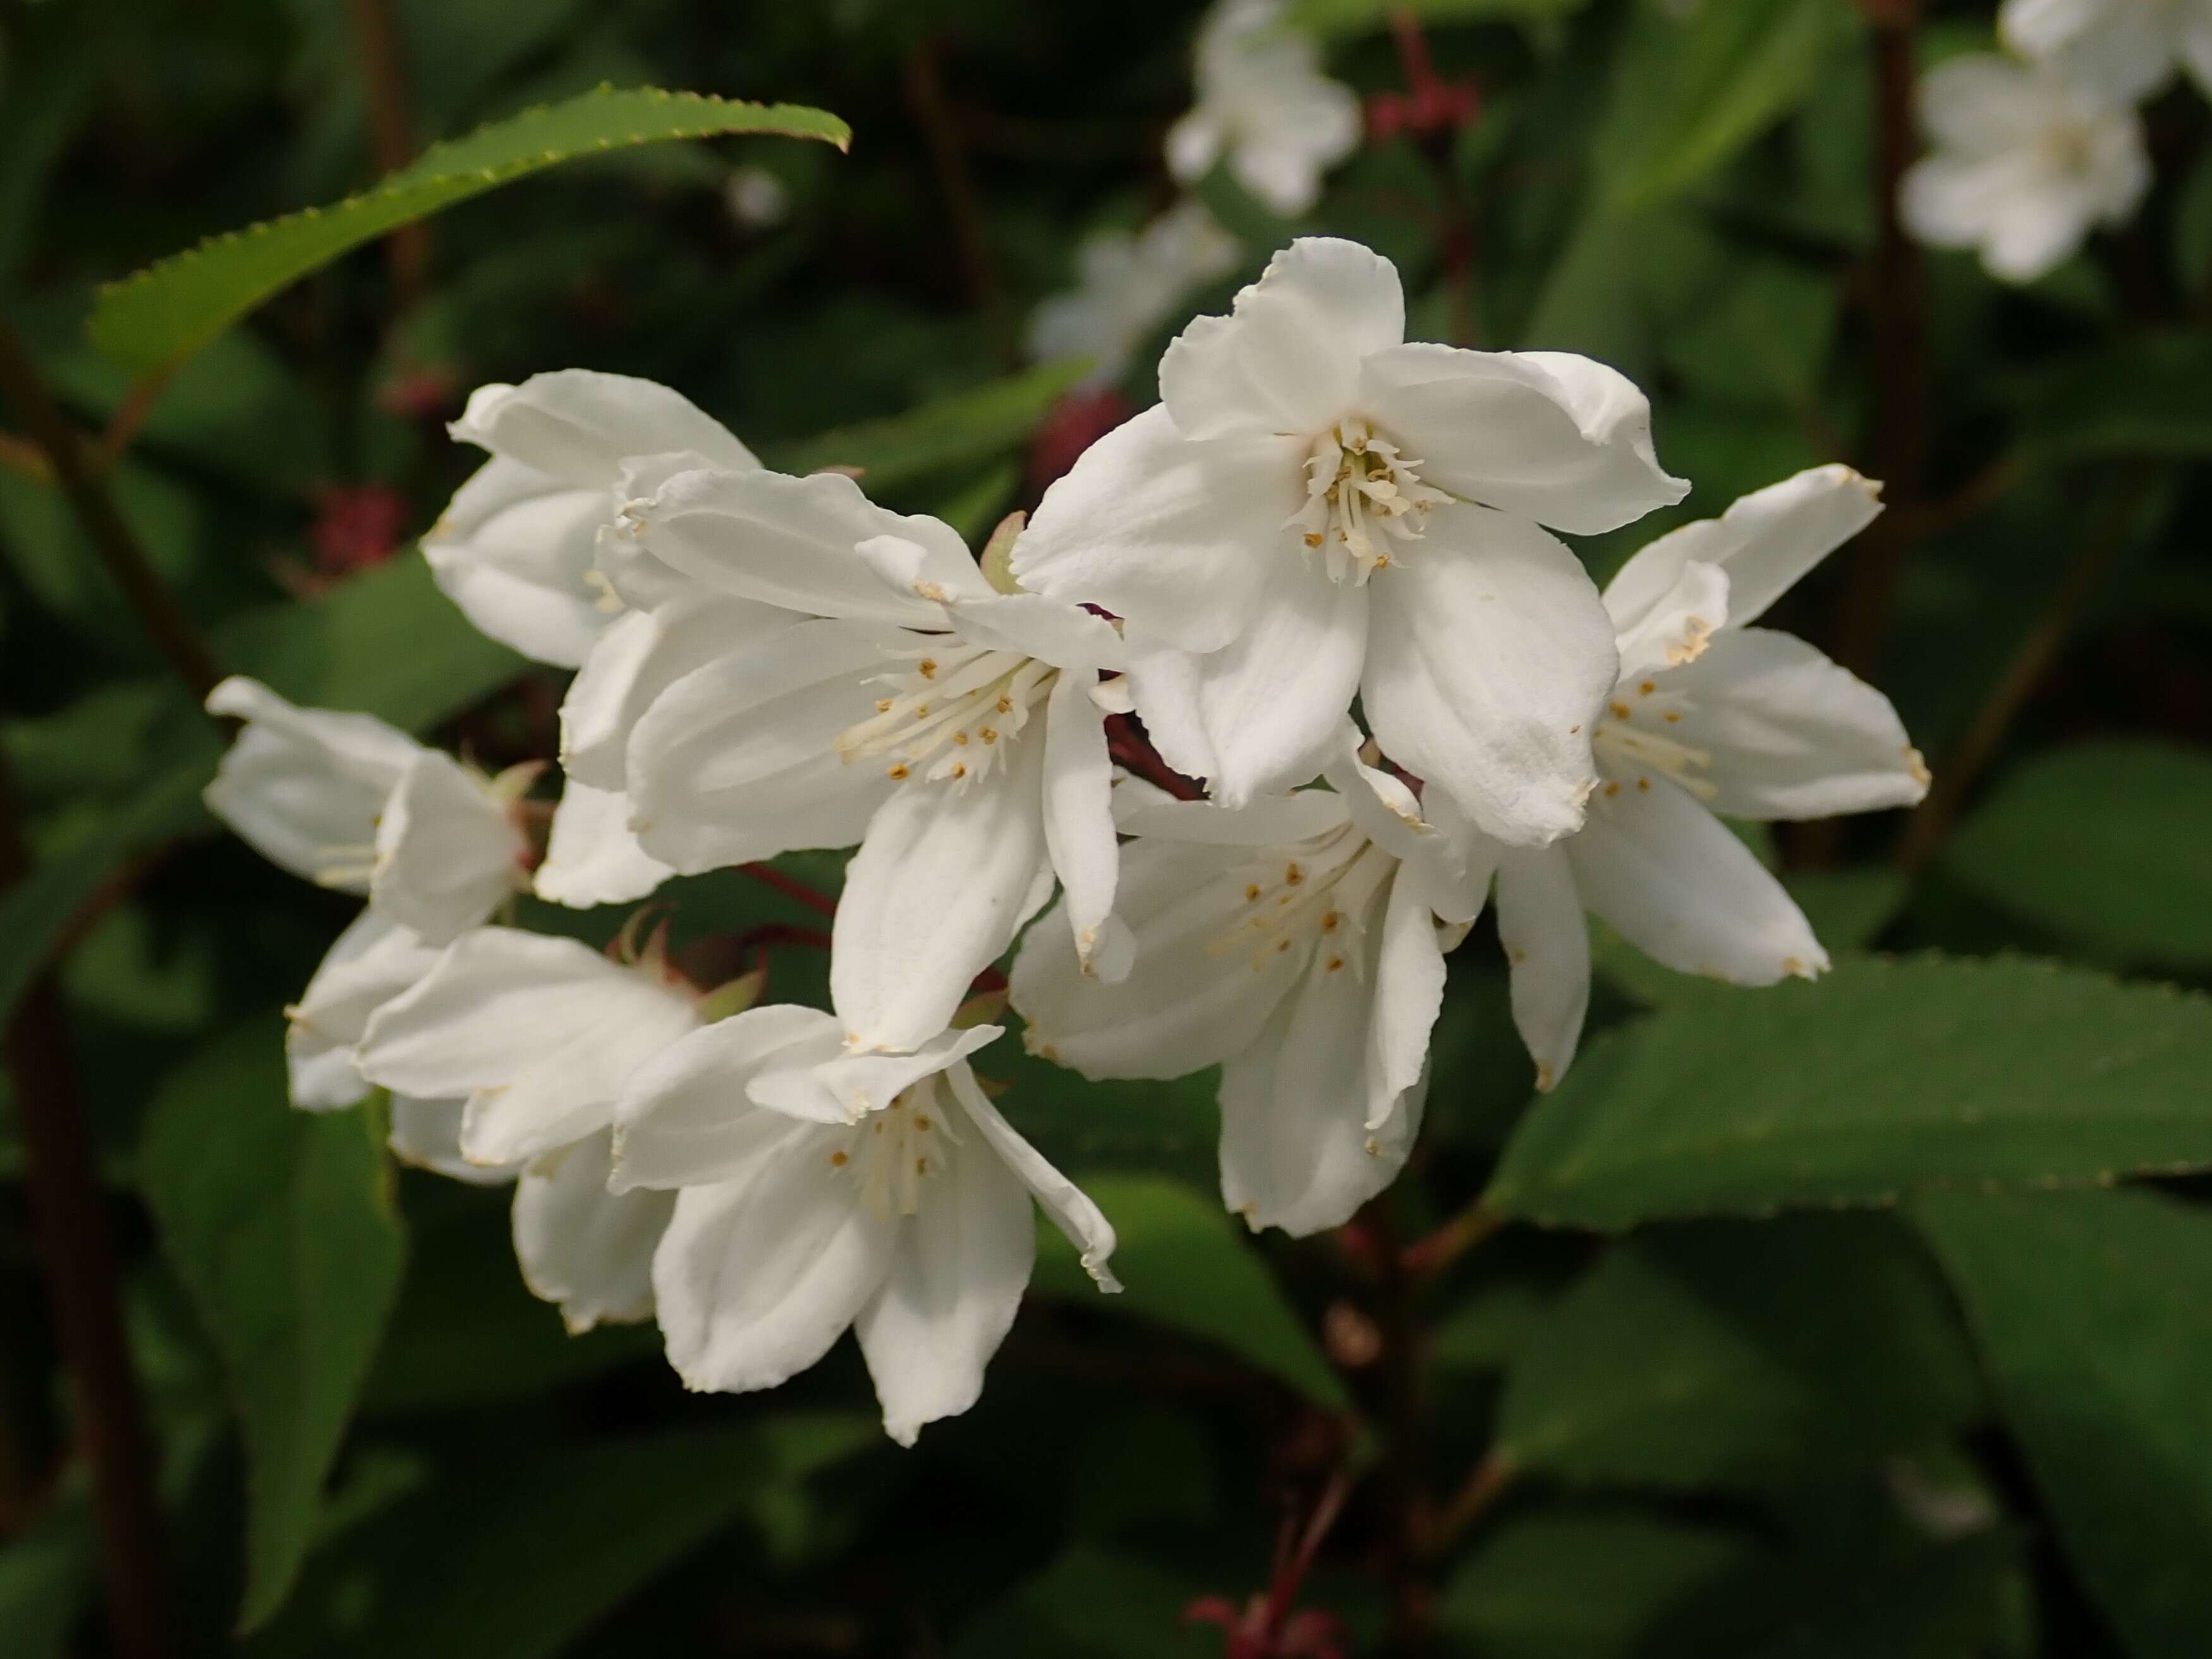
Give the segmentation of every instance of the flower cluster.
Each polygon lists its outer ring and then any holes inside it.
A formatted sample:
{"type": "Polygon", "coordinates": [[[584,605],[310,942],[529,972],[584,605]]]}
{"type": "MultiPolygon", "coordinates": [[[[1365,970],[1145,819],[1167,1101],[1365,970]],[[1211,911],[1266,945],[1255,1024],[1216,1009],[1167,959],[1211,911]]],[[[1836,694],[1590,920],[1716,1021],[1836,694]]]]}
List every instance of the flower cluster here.
{"type": "Polygon", "coordinates": [[[1919,117],[1935,148],[1903,179],[1899,210],[1914,235],[1935,246],[1977,248],[1991,275],[2012,283],[2033,282],[2069,258],[2093,228],[2124,222],[2148,192],[2153,173],[2136,106],[2185,71],[2203,91],[2212,92],[2212,0],[2005,0],[1999,16],[1999,33],[2008,54],[1974,53],[1947,60],[1922,78],[1919,117]]]}
{"type": "Polygon", "coordinates": [[[294,1101],[319,1110],[389,1090],[398,1152],[464,1179],[514,1181],[514,1242],[526,1281],[571,1322],[658,1317],[671,1362],[691,1387],[748,1390],[781,1383],[854,1328],[896,1438],[972,1404],[1030,1278],[1040,1206],[1109,1291],[1106,1218],[1003,1118],[971,1065],[1000,1035],[994,965],[1018,945],[1008,991],[1034,1053],[1093,1077],[1170,1078],[1219,1064],[1223,1199],[1252,1224],[1307,1233],[1341,1224],[1394,1178],[1418,1134],[1447,963],[1495,892],[1516,1021],[1547,1087],[1569,1066],[1588,995],[1587,909],[1668,966],[1752,985],[1820,972],[1826,958],[1790,896],[1722,820],[1826,816],[1913,802],[1928,780],[1887,700],[1800,641],[1749,624],[1878,510],[1875,486],[1839,465],[1804,472],[1651,542],[1601,592],[1557,534],[1612,531],[1684,495],[1655,457],[1645,398],[1620,374],[1587,358],[1407,343],[1395,269],[1358,244],[1309,238],[1280,252],[1228,315],[1199,319],[1165,354],[1160,404],[1109,433],[976,556],[945,523],[886,510],[842,472],[781,475],[673,392],[579,370],[479,391],[454,433],[491,453],[422,545],[441,586],[480,629],[573,677],[562,710],[558,805],[531,799],[534,767],[488,778],[363,716],[295,709],[258,685],[229,682],[211,705],[246,721],[209,799],[252,842],[290,870],[368,898],[291,1013],[294,1101]],[[638,901],[669,877],[853,847],[831,928],[828,1010],[762,1000],[762,977],[696,983],[637,914],[606,952],[501,918],[519,893],[574,908],[638,901]]]}

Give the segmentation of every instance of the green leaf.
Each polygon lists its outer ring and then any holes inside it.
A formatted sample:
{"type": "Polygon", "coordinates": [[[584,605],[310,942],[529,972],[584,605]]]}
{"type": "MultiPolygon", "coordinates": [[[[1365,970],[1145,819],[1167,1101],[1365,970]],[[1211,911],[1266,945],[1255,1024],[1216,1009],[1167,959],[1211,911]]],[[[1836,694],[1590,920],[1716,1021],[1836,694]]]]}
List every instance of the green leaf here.
{"type": "Polygon", "coordinates": [[[1578,1480],[1758,1488],[1800,1478],[1807,1468],[1868,1463],[1973,1419],[1981,1404],[1972,1360],[1936,1278],[1909,1232],[1888,1216],[1803,1215],[1761,1223],[1711,1222],[1671,1229],[1620,1246],[1546,1316],[1512,1362],[1502,1404],[1496,1446],[1512,1463],[1578,1480]]]}
{"type": "Polygon", "coordinates": [[[1436,1616],[1442,1629],[1468,1642],[1486,1659],[1641,1659],[1683,1650],[1653,1640],[1673,1622],[1694,1617],[1753,1568],[1760,1553],[1748,1540],[1734,1534],[1625,1515],[1536,1516],[1504,1528],[1450,1578],[1439,1598],[1436,1616]]]}
{"type": "Polygon", "coordinates": [[[1389,27],[1394,12],[1408,11],[1426,26],[1558,19],[1583,9],[1589,0],[1293,0],[1284,19],[1289,26],[1326,38],[1351,36],[1378,32],[1389,27]]]}
{"type": "Polygon", "coordinates": [[[74,1469],[63,1489],[37,1520],[0,1547],[0,1649],[12,1659],[61,1659],[94,1580],[95,1549],[88,1485],[81,1468],[74,1469]]]}
{"type": "Polygon", "coordinates": [[[1125,1288],[1120,1295],[1102,1297],[1082,1269],[1073,1248],[1049,1224],[1041,1224],[1041,1245],[1032,1288],[1042,1293],[1075,1298],[1104,1311],[1135,1313],[1218,1343],[1324,1407],[1349,1410],[1349,1397],[1255,1250],[1213,1197],[1175,1181],[1139,1175],[1085,1174],[1080,1182],[1116,1228],[1117,1245],[1110,1267],[1125,1288]]]}
{"type": "Polygon", "coordinates": [[[1199,1659],[1221,1652],[1219,1635],[1183,1621],[1182,1611],[1204,1587],[1127,1553],[1079,1543],[980,1614],[951,1646],[951,1659],[1199,1659]]]}
{"type": "Polygon", "coordinates": [[[871,495],[894,489],[956,466],[994,459],[1026,441],[1062,396],[1088,371],[1086,361],[1050,363],[933,401],[905,414],[838,429],[793,444],[772,447],[763,453],[769,465],[786,472],[802,473],[832,467],[855,469],[871,495]]]}
{"type": "Polygon", "coordinates": [[[651,88],[603,89],[485,126],[465,138],[436,145],[364,194],[215,238],[101,290],[88,327],[94,343],[135,372],[150,375],[173,368],[280,289],[368,240],[494,187],[574,157],[653,142],[741,133],[775,133],[848,145],[846,124],[821,111],[793,106],[765,106],[651,88]]]}
{"type": "Polygon", "coordinates": [[[1992,1196],[1939,1195],[1917,1200],[1912,1212],[1951,1273],[2005,1415],[2020,1440],[2069,1551],[2134,1652],[2146,1659],[2197,1659],[2212,1624],[2212,1437],[2206,1434],[2206,1378],[2212,1376],[2212,1213],[2153,1191],[1992,1196]]]}
{"type": "Polygon", "coordinates": [[[250,1020],[179,1067],[154,1099],[141,1140],[138,1175],[165,1251],[221,1355],[244,1438],[248,1469],[246,1584],[240,1628],[259,1626],[284,1602],[313,1536],[322,1491],[398,1288],[404,1245],[372,1114],[300,1114],[289,1106],[280,1024],[250,1020]]]}
{"type": "Polygon", "coordinates": [[[2018,453],[2029,465],[2115,455],[2195,457],[2212,453],[2212,415],[2202,391],[2212,372],[2212,337],[2200,331],[2159,332],[2132,331],[2035,375],[2026,383],[2018,428],[2018,453]]]}
{"type": "Polygon", "coordinates": [[[2129,1172],[2212,1167],[2212,1000],[2163,988],[2121,984],[2096,973],[2014,959],[1954,960],[1847,958],[1820,982],[1699,997],[1593,1042],[1559,1088],[1539,1101],[1509,1146],[1485,1201],[1499,1212],[1547,1222],[1616,1229],[1655,1218],[1715,1212],[1760,1214],[1790,1204],[1876,1204],[1930,1188],[2082,1185],[2129,1172]]]}
{"type": "Polygon", "coordinates": [[[1969,886],[2060,936],[2118,957],[2195,966],[2212,965],[2212,871],[2203,857],[2206,826],[2212,823],[2212,754],[2153,740],[2091,743],[2037,757],[2008,775],[1958,832],[1946,853],[1946,866],[1969,886]]]}
{"type": "Polygon", "coordinates": [[[741,1517],[774,1542],[809,1515],[808,1478],[879,1439],[879,1425],[860,1414],[787,1413],[720,1431],[606,1440],[578,1448],[544,1447],[501,1462],[460,1468],[433,1481],[319,1559],[288,1614],[243,1651],[252,1659],[550,1659],[629,1595],[741,1517]]]}
{"type": "Polygon", "coordinates": [[[1602,211],[1616,213],[1646,206],[1686,188],[1721,166],[1789,112],[1810,92],[1823,60],[1846,36],[1852,17],[1839,0],[1734,0],[1734,3],[1699,6],[1685,19],[1668,17],[1654,6],[1638,9],[1628,24],[1614,68],[1611,106],[1595,143],[1598,198],[1602,211]]]}

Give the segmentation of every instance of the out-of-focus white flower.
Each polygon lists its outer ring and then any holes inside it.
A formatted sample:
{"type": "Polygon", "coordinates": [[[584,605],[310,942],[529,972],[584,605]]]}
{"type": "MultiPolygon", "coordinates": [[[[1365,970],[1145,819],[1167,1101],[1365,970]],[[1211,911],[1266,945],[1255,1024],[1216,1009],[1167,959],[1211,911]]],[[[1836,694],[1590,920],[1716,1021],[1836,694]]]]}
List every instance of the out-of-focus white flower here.
{"type": "Polygon", "coordinates": [[[2069,78],[2095,88],[2116,102],[2131,101],[2159,88],[2181,64],[2202,88],[2212,92],[2212,0],[2006,0],[1999,13],[1999,31],[2006,46],[2025,58],[2046,62],[2069,78]]]}
{"type": "Polygon", "coordinates": [[[730,597],[793,607],[780,620],[752,611],[707,641],[666,625],[656,641],[635,629],[652,672],[608,672],[576,710],[570,731],[618,728],[641,683],[665,684],[631,726],[624,748],[633,823],[647,852],[685,873],[858,839],[835,921],[831,982],[856,1046],[904,1051],[944,1028],[973,981],[1049,896],[1055,872],[1066,889],[1075,941],[1101,974],[1126,967],[1126,936],[1110,922],[1116,865],[1103,716],[1118,697],[1097,675],[1120,664],[1122,642],[1111,624],[1074,604],[993,588],[955,531],[936,520],[888,514],[842,476],[701,471],[680,475],[625,511],[626,531],[662,562],[730,597]],[[659,665],[697,647],[708,659],[672,680],[659,665]]]}
{"type": "Polygon", "coordinates": [[[1044,301],[1031,317],[1029,350],[1040,361],[1089,357],[1093,364],[1083,384],[1103,386],[1120,381],[1135,350],[1170,316],[1185,296],[1235,268],[1239,246],[1197,200],[1190,198],[1157,217],[1139,232],[1107,231],[1087,237],[1076,252],[1077,288],[1044,301]]]}
{"type": "Polygon", "coordinates": [[[1145,785],[1124,781],[1121,827],[1139,836],[1126,851],[1121,912],[1135,933],[1135,967],[1119,985],[1082,975],[1062,929],[1042,925],[1027,936],[1011,979],[1032,1051],[1092,1078],[1174,1078],[1221,1063],[1221,1179],[1224,1202],[1255,1228],[1273,1225],[1303,1235],[1341,1224],[1397,1175],[1417,1133],[1425,1091],[1428,1046],[1445,983],[1443,957],[1480,910],[1491,866],[1468,864],[1474,841],[1462,824],[1431,824],[1403,782],[1358,762],[1350,731],[1327,774],[1335,791],[1308,790],[1234,809],[1154,797],[1145,785]]]}
{"type": "Polygon", "coordinates": [[[1233,178],[1258,200],[1281,216],[1302,215],[1318,201],[1323,173],[1358,148],[1363,119],[1357,94],[1320,74],[1316,44],[1284,21],[1281,0],[1219,0],[1200,28],[1195,55],[1196,105],[1170,129],[1165,149],[1170,171],[1179,182],[1195,184],[1224,158],[1233,178]]]}
{"type": "Polygon", "coordinates": [[[477,388],[451,434],[490,451],[492,458],[464,485],[421,545],[439,586],[481,631],[538,661],[574,668],[623,601],[593,563],[597,538],[635,484],[625,484],[625,465],[660,458],[663,472],[680,465],[751,469],[759,464],[744,445],[680,394],[646,380],[584,370],[566,370],[533,375],[521,386],[489,385],[477,388]]]}
{"type": "Polygon", "coordinates": [[[436,946],[479,923],[527,883],[532,844],[522,827],[517,806],[538,769],[530,764],[490,779],[368,715],[296,708],[259,683],[232,676],[210,692],[207,708],[246,722],[204,795],[210,810],[270,860],[320,885],[368,896],[379,914],[436,946]]]}
{"type": "Polygon", "coordinates": [[[790,210],[790,191],[780,177],[763,167],[750,164],[732,169],[725,185],[725,200],[733,222],[746,228],[758,230],[773,228],[785,222],[790,210]]]}
{"type": "Polygon", "coordinates": [[[1719,519],[1686,525],[1649,544],[1624,566],[1604,596],[1618,630],[1623,675],[1599,722],[1595,753],[1601,782],[1583,830],[1550,848],[1498,849],[1497,920],[1511,968],[1513,1013],[1546,1089],[1564,1074],[1578,1043],[1589,985],[1586,908],[1664,966],[1749,986],[1822,972],[1828,958],[1789,893],[1715,814],[1748,819],[1814,818],[1911,805],[1923,797],[1929,775],[1887,699],[1796,637],[1746,625],[1879,513],[1878,486],[1843,465],[1809,470],[1739,500],[1719,519]]]}
{"type": "Polygon", "coordinates": [[[1586,533],[1617,527],[1686,491],[1657,466],[1644,397],[1616,371],[1566,353],[1486,353],[1404,341],[1403,293],[1390,262],[1351,241],[1303,238],[1278,255],[1227,317],[1200,318],[1171,344],[1161,365],[1162,404],[1097,441],[1046,494],[1012,559],[1024,585],[1070,601],[1096,603],[1125,619],[1134,703],[1164,758],[1231,806],[1310,779],[1357,693],[1384,751],[1447,793],[1487,833],[1513,842],[1542,842],[1577,828],[1591,782],[1590,726],[1617,675],[1612,632],[1595,587],[1573,554],[1540,526],[1586,533]]]}
{"type": "Polygon", "coordinates": [[[615,1104],[632,1073],[700,1024],[698,992],[669,969],[655,946],[631,963],[613,960],[576,941],[487,927],[459,939],[413,987],[371,1015],[356,1053],[362,1076],[414,1102],[407,1123],[410,1150],[430,1160],[453,1156],[495,1176],[520,1171],[514,1209],[514,1245],[526,1285],[541,1298],[558,1304],[572,1332],[601,1322],[641,1321],[653,1313],[650,1258],[673,1206],[663,1193],[612,1194],[608,1188],[615,1104]]]}
{"type": "Polygon", "coordinates": [[[1119,1289],[1106,1268],[1115,1234],[1097,1207],[1009,1126],[977,1084],[965,1056],[1000,1033],[995,1025],[937,1033],[911,1054],[851,1054],[839,1017],[811,1009],[771,1005],[717,1023],[678,1042],[632,1078],[618,1109],[615,1192],[674,1197],[675,1212],[653,1260],[653,1286],[670,1361],[691,1389],[739,1392],[774,1387],[816,1363],[848,1326],[855,1330],[893,1439],[911,1445],[923,1425],[967,1410],[980,1395],[985,1367],[1012,1324],[1034,1263],[1033,1199],[1073,1242],[1102,1289],[1119,1289]]]}
{"type": "Polygon", "coordinates": [[[2152,178],[2139,118],[2127,104],[2045,65],[2017,64],[1991,54],[1948,59],[1921,79],[1918,114],[1935,149],[1910,169],[1901,183],[1900,213],[1914,236],[1936,246],[1978,248],[1990,273],[2014,283],[2034,281],[2071,255],[2094,227],[2122,223],[2137,209],[2152,178]]]}

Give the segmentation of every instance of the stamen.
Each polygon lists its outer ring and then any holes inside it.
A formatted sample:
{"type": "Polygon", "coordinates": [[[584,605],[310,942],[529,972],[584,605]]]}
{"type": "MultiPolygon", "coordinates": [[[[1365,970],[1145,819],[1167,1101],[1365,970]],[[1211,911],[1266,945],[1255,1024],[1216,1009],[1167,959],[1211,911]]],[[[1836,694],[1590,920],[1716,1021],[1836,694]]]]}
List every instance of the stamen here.
{"type": "Polygon", "coordinates": [[[884,756],[895,759],[887,775],[898,781],[919,772],[924,781],[960,780],[987,775],[994,755],[1023,730],[1036,705],[1048,696],[1059,672],[1051,665],[1015,653],[960,645],[947,638],[910,672],[882,676],[893,695],[876,700],[874,715],[841,733],[835,748],[844,760],[884,756]]]}
{"type": "Polygon", "coordinates": [[[1402,456],[1395,443],[1375,434],[1364,420],[1354,418],[1341,422],[1315,441],[1306,461],[1309,500],[1291,520],[1307,550],[1326,550],[1331,580],[1364,582],[1374,571],[1389,568],[1397,556],[1389,543],[1419,540],[1426,513],[1451,496],[1419,481],[1420,459],[1402,456]]]}

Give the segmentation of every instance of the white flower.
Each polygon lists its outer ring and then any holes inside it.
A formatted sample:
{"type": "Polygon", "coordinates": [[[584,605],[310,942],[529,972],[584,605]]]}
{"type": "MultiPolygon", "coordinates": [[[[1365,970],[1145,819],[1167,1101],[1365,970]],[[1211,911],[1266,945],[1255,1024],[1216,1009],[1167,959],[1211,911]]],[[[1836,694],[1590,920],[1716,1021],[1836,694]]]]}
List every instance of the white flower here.
{"type": "Polygon", "coordinates": [[[1311,789],[1235,809],[1148,797],[1144,785],[1121,784],[1142,803],[1122,811],[1122,827],[1139,836],[1126,851],[1121,910],[1136,934],[1136,965],[1118,986],[1081,975],[1062,931],[1046,925],[1030,932],[1014,965],[1011,992],[1033,1052],[1093,1078],[1174,1078],[1222,1063],[1220,1167],[1224,1201],[1254,1227],[1279,1226],[1300,1236],[1340,1224],[1396,1176],[1419,1127],[1430,1035],[1442,1001],[1445,954],[1479,911],[1490,866],[1469,869],[1464,826],[1424,823],[1413,793],[1395,777],[1358,763],[1349,731],[1328,773],[1335,792],[1311,789]]]}
{"type": "Polygon", "coordinates": [[[1363,123],[1359,100],[1350,88],[1320,75],[1315,42],[1283,22],[1281,0],[1219,0],[1200,29],[1195,56],[1196,105],[1170,128],[1165,148],[1170,171],[1178,181],[1195,185],[1224,156],[1233,178],[1258,200],[1279,215],[1305,213],[1319,198],[1322,173],[1358,148],[1363,123]]]}
{"type": "Polygon", "coordinates": [[[1577,1044],[1589,993],[1587,908],[1663,965],[1749,986],[1822,972],[1828,958],[1788,892],[1715,814],[1748,819],[1814,818],[1911,805],[1924,794],[1929,775],[1887,698],[1794,636],[1747,626],[1807,572],[1877,515],[1877,486],[1844,466],[1814,468],[1739,500],[1720,519],[1686,525],[1652,543],[1630,560],[1607,587],[1605,602],[1619,629],[1623,676],[1599,723],[1595,752],[1601,781],[1583,831],[1550,848],[1499,849],[1497,920],[1511,967],[1514,1016],[1547,1089],[1565,1073],[1577,1044]]]}
{"type": "Polygon", "coordinates": [[[2139,118],[2132,109],[2045,65],[2021,65],[1989,54],[1947,60],[1921,79],[1918,114],[1935,149],[1910,169],[1900,185],[1899,212],[1914,236],[1936,246],[1978,248],[1990,274],[2011,283],[2031,283],[2070,256],[2094,227],[2124,222],[2141,204],[2152,178],[2139,118]]]}
{"type": "Polygon", "coordinates": [[[1570,354],[1479,352],[1403,341],[1403,295],[1390,262],[1350,241],[1304,238],[1279,254],[1227,316],[1199,319],[1170,348],[1160,368],[1163,403],[1097,441],[1047,493],[1012,556],[1024,585],[1073,601],[1095,602],[1126,619],[1135,706],[1165,759],[1231,806],[1310,779],[1357,692],[1385,752],[1453,797],[1484,830],[1511,842],[1541,842],[1576,828],[1590,781],[1589,727],[1616,676],[1612,636],[1598,593],[1577,558],[1538,524],[1582,532],[1610,529],[1680,498],[1686,487],[1658,469],[1644,396],[1615,371],[1570,354]]]}
{"type": "Polygon", "coordinates": [[[2093,86],[2117,102],[2130,101],[2158,89],[2180,64],[2201,87],[2212,91],[2212,4],[2206,0],[2006,0],[1999,13],[1999,31],[2006,46],[2023,57],[2049,63],[2069,78],[2093,86]]]}
{"type": "Polygon", "coordinates": [[[357,1052],[361,1073],[371,1081],[425,1105],[410,1127],[416,1146],[434,1146],[437,1131],[427,1103],[447,1101],[445,1124],[459,1126],[447,1146],[468,1164],[493,1173],[520,1170],[514,1210],[515,1247],[526,1285],[541,1298],[558,1304],[572,1332],[601,1321],[640,1321],[653,1313],[650,1257],[673,1206],[664,1194],[613,1194],[607,1189],[616,1103],[632,1073],[700,1024],[697,992],[668,969],[655,948],[626,965],[575,941],[489,927],[459,939],[413,987],[372,1014],[357,1052]]]}
{"type": "Polygon", "coordinates": [[[482,921],[527,882],[533,848],[520,823],[517,804],[538,769],[526,765],[490,779],[368,715],[296,708],[257,682],[234,676],[218,684],[206,700],[209,711],[246,721],[204,796],[210,810],[270,860],[322,886],[367,895],[382,918],[408,927],[428,945],[441,945],[482,921]]]}
{"type": "Polygon", "coordinates": [[[579,908],[630,902],[647,896],[674,872],[644,850],[629,826],[630,805],[625,792],[598,789],[570,776],[550,822],[545,854],[535,874],[534,890],[538,898],[579,908]]]}
{"type": "Polygon", "coordinates": [[[633,487],[624,486],[625,462],[660,457],[665,470],[677,465],[749,468],[759,465],[748,448],[681,395],[650,381],[583,369],[536,374],[520,386],[489,385],[477,388],[451,433],[489,450],[493,456],[461,489],[421,545],[439,586],[481,631],[538,661],[572,668],[581,662],[597,633],[622,605],[594,565],[595,542],[633,487]]]}
{"type": "Polygon", "coordinates": [[[1134,352],[1171,316],[1186,295],[1236,267],[1239,246],[1197,199],[1188,198],[1154,219],[1139,233],[1110,230],[1087,237],[1076,251],[1078,287],[1043,301],[1031,318],[1029,338],[1030,355],[1042,361],[1085,357],[1093,360],[1085,386],[1108,386],[1121,380],[1134,352]]]}
{"type": "Polygon", "coordinates": [[[789,189],[777,174],[754,164],[733,168],[725,183],[724,198],[732,218],[739,226],[750,230],[765,230],[781,225],[788,216],[791,204],[789,189]]]}
{"type": "Polygon", "coordinates": [[[1121,641],[1110,623],[1071,603],[994,589],[950,526],[877,508],[844,477],[701,471],[680,475],[625,513],[630,530],[653,555],[702,584],[808,614],[727,613],[709,634],[682,629],[682,617],[630,627],[638,661],[572,691],[571,752],[581,730],[619,730],[647,687],[660,686],[623,744],[634,827],[649,854],[688,873],[804,848],[859,843],[835,921],[831,984],[856,1047],[908,1050],[945,1027],[973,981],[1049,896],[1055,872],[1066,887],[1077,945],[1101,974],[1126,966],[1126,935],[1110,922],[1116,864],[1103,715],[1116,695],[1097,674],[1120,663],[1121,641]],[[707,660],[671,678],[697,650],[707,660]]]}
{"type": "Polygon", "coordinates": [[[817,1362],[849,1325],[874,1379],[890,1436],[911,1445],[923,1424],[968,1410],[980,1395],[985,1366],[1011,1326],[1034,1262],[1033,1197],[1070,1238],[1103,1289],[1118,1289],[1105,1267],[1115,1235],[1098,1209],[1007,1124],[975,1081],[965,1055],[1000,1034],[995,1025],[939,1033],[908,1054],[848,1053],[840,1018],[811,1009],[772,1005],[714,1024],[681,1042],[633,1077],[619,1107],[614,1186],[617,1194],[677,1188],[674,1215],[653,1261],[653,1285],[670,1360],[690,1389],[739,1391],[775,1387],[817,1362]]]}

